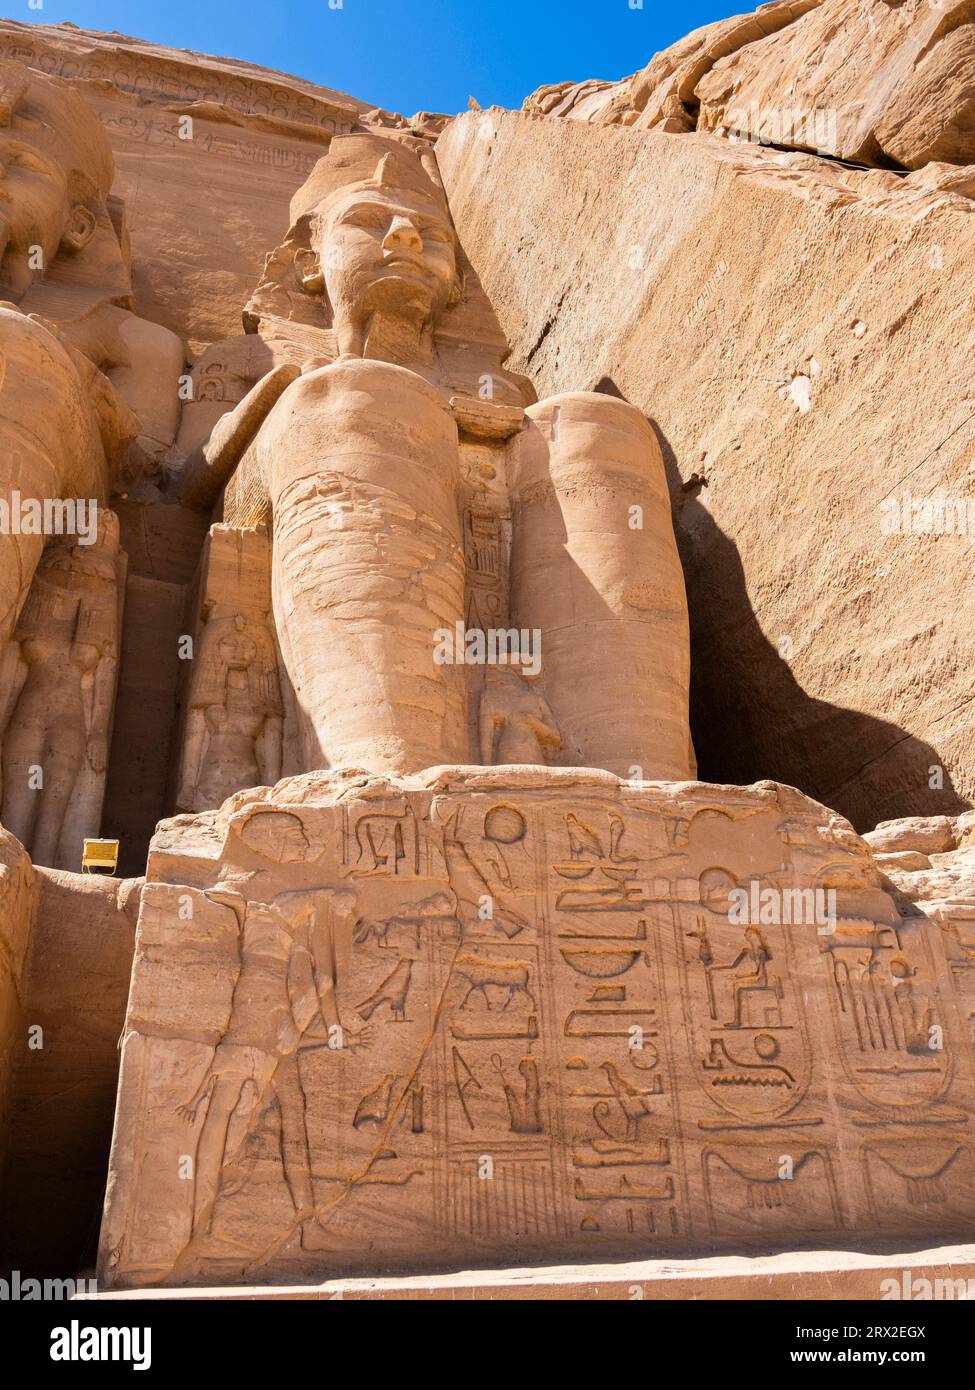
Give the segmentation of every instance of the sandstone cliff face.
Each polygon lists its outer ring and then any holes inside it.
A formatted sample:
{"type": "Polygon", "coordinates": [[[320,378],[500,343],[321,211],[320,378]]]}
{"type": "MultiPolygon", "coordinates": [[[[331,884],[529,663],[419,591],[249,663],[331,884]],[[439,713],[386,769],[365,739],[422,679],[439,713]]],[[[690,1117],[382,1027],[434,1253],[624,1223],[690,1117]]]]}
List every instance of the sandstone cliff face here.
{"type": "Polygon", "coordinates": [[[933,159],[965,164],[975,160],[975,13],[969,0],[933,4],[928,0],[907,0],[901,5],[878,0],[852,5],[849,0],[784,0],[702,27],[654,57],[647,67],[619,83],[578,83],[544,87],[526,99],[525,111],[563,116],[590,123],[631,125],[641,129],[730,131],[772,144],[817,151],[859,163],[918,169],[933,159]]]}
{"type": "Polygon", "coordinates": [[[975,792],[970,760],[972,640],[966,618],[975,578],[968,535],[902,532],[916,499],[963,498],[970,489],[972,422],[970,268],[975,241],[971,171],[935,163],[915,174],[849,170],[813,156],[780,152],[697,133],[669,134],[491,111],[461,117],[442,135],[436,150],[458,228],[513,347],[510,366],[530,374],[540,396],[577,384],[621,394],[654,420],[669,465],[692,620],[695,741],[702,778],[739,782],[766,775],[797,785],[867,828],[886,816],[958,810],[975,792]]]}

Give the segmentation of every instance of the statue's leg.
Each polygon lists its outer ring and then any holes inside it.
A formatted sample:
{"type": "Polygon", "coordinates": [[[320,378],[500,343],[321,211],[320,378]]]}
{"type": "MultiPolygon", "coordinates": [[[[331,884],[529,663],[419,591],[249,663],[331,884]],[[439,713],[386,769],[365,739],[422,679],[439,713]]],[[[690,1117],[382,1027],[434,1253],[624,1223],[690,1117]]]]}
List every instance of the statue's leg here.
{"type": "Polygon", "coordinates": [[[207,1234],[212,1223],[225,1158],[229,1125],[242,1094],[247,1078],[239,1074],[227,1073],[218,1077],[212,1091],[197,1149],[195,1178],[193,1232],[194,1238],[207,1234]]]}
{"type": "Polygon", "coordinates": [[[46,542],[42,529],[44,504],[59,498],[85,500],[105,498],[108,482],[106,459],[86,387],[72,357],[59,338],[41,323],[8,306],[0,306],[0,519],[4,523],[0,537],[0,650],[11,637],[46,542]]]}
{"type": "Polygon", "coordinates": [[[292,1054],[279,1060],[273,1081],[280,1108],[282,1161],[286,1180],[297,1218],[302,1221],[314,1213],[314,1202],[305,1114],[305,1097],[300,1080],[297,1057],[292,1054]]]}
{"type": "Polygon", "coordinates": [[[464,562],[456,497],[459,464],[456,426],[442,395],[416,374],[385,362],[343,361],[303,376],[285,392],[262,431],[259,443],[273,505],[273,598],[282,651],[303,720],[306,769],[338,765],[410,773],[438,763],[469,762],[465,667],[435,660],[438,632],[449,631],[452,639],[464,615],[464,562]]]}
{"type": "MultiPolygon", "coordinates": [[[[61,711],[54,711],[54,718],[45,741],[42,761],[44,780],[34,838],[33,858],[36,863],[59,868],[70,867],[59,863],[59,843],[67,811],[85,754],[86,737],[83,722],[61,711]]],[[[99,828],[96,823],[91,830],[94,836],[99,828]]]]}
{"type": "MultiPolygon", "coordinates": [[[[0,568],[0,649],[10,639],[29,592],[33,576],[43,552],[45,538],[38,526],[36,534],[19,529],[35,524],[28,510],[42,504],[51,485],[52,466],[21,429],[3,419],[6,402],[0,389],[0,568]]],[[[0,370],[2,370],[2,345],[0,345],[0,370]]]]}
{"type": "Polygon", "coordinates": [[[511,582],[512,626],[541,631],[541,679],[563,741],[560,763],[603,767],[624,777],[683,781],[691,775],[688,715],[689,633],[684,582],[673,531],[668,490],[659,445],[645,417],[623,400],[596,393],[574,393],[551,398],[527,409],[527,428],[512,440],[513,540],[511,582]]]}
{"type": "Polygon", "coordinates": [[[10,727],[4,741],[3,756],[3,797],[0,821],[5,829],[15,836],[29,853],[33,853],[34,830],[44,789],[31,786],[30,769],[35,762],[36,742],[27,731],[10,727]]]}

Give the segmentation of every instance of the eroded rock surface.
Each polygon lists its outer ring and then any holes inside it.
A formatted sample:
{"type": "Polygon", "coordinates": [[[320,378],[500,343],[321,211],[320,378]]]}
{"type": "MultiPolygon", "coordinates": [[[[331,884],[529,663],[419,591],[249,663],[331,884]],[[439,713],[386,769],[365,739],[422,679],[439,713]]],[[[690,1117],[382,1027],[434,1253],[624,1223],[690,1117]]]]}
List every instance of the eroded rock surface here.
{"type": "Polygon", "coordinates": [[[620,1256],[639,1250],[720,1249],[969,1231],[975,1215],[975,1155],[963,1130],[973,1065],[971,1035],[961,1013],[968,966],[931,920],[899,913],[863,843],[844,821],[787,787],[628,783],[586,769],[438,769],[406,781],[346,772],[306,776],[233,798],[220,812],[166,823],[154,845],[142,901],[101,1254],[101,1280],[117,1285],[318,1279],[327,1274],[620,1256]]]}
{"type": "Polygon", "coordinates": [[[973,347],[968,270],[975,248],[971,171],[935,163],[911,175],[847,169],[831,161],[716,138],[599,126],[492,111],[462,116],[442,135],[436,151],[459,232],[512,345],[511,367],[529,374],[540,396],[583,386],[627,399],[653,423],[665,461],[688,592],[692,637],[692,722],[700,776],[733,783],[774,776],[841,810],[861,830],[897,814],[957,814],[975,795],[971,761],[971,587],[969,479],[975,405],[967,366],[973,347]],[[504,236],[497,232],[497,208],[505,208],[504,236]]]}
{"type": "Polygon", "coordinates": [[[884,0],[781,0],[746,14],[706,25],[654,56],[645,69],[618,83],[586,82],[543,87],[526,99],[524,111],[596,124],[615,124],[670,132],[711,131],[881,167],[919,168],[933,159],[964,165],[975,163],[975,28],[968,0],[933,5],[923,0],[894,4],[884,0]]]}

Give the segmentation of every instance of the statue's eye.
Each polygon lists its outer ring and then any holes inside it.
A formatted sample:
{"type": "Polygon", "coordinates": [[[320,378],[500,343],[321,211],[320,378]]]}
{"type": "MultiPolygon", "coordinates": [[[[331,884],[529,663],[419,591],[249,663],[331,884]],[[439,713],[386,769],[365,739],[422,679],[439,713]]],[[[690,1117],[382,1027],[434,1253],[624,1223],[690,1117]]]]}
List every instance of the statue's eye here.
{"type": "Polygon", "coordinates": [[[425,241],[431,242],[448,243],[451,239],[451,233],[439,223],[432,223],[424,227],[422,234],[425,241]]]}
{"type": "Polygon", "coordinates": [[[365,228],[377,228],[384,224],[385,216],[383,210],[376,208],[361,207],[352,210],[343,218],[343,222],[347,225],[357,226],[365,228]]]}

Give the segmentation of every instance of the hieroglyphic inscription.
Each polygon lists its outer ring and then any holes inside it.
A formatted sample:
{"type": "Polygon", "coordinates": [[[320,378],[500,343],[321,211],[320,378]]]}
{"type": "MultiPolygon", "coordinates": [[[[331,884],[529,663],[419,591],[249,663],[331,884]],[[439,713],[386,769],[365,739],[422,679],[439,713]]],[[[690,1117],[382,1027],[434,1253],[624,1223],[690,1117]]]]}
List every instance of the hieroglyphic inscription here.
{"type": "Polygon", "coordinates": [[[905,923],[855,850],[838,846],[820,826],[821,810],[787,789],[727,789],[639,787],[575,771],[546,785],[526,769],[500,788],[496,771],[465,772],[459,788],[373,779],[355,788],[326,782],[289,804],[283,782],[270,803],[237,798],[202,889],[150,881],[145,893],[125,1045],[113,1184],[103,1234],[102,1277],[117,1284],[313,1276],[323,1270],[420,1267],[718,1247],[754,1238],[770,1244],[835,1239],[840,1232],[965,1232],[975,1221],[975,1172],[964,1097],[972,1083],[963,1024],[932,991],[942,931],[922,917],[905,923]],[[775,890],[804,883],[837,884],[836,924],[733,919],[732,888],[753,882],[775,890]],[[147,1216],[162,1192],[179,1214],[165,1229],[147,1216]],[[184,1153],[196,1154],[195,1197],[175,1174],[184,1153]]]}

